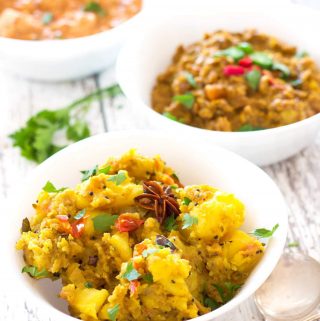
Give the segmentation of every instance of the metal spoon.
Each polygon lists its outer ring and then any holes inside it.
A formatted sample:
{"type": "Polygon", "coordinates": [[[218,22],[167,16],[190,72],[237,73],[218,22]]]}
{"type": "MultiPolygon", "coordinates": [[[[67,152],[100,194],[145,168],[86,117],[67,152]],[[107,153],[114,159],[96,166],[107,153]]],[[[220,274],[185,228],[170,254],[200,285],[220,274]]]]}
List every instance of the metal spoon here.
{"type": "Polygon", "coordinates": [[[281,258],[273,272],[264,284],[257,291],[254,298],[258,308],[265,318],[265,321],[314,321],[320,319],[320,313],[311,314],[320,303],[320,263],[308,256],[298,253],[293,254],[284,254],[281,258]]]}

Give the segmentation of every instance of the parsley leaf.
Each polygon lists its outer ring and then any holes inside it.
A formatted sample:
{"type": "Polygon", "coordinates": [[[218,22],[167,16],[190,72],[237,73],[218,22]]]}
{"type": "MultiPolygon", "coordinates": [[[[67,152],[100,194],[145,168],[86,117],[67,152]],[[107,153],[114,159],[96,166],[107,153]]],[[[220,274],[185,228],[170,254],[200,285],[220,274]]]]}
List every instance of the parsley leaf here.
{"type": "Polygon", "coordinates": [[[42,22],[44,25],[48,25],[53,19],[53,14],[50,12],[45,12],[43,16],[42,17],[42,22]]]}
{"type": "Polygon", "coordinates": [[[110,231],[112,226],[114,225],[118,217],[118,215],[101,214],[102,215],[98,215],[93,218],[92,219],[94,226],[95,231],[102,232],[102,233],[110,231]]]}
{"type": "Polygon", "coordinates": [[[147,249],[142,252],[142,255],[145,259],[148,255],[153,254],[159,251],[158,249],[154,248],[150,248],[148,249],[147,249]]]}
{"type": "Polygon", "coordinates": [[[148,274],[143,275],[142,279],[148,283],[148,284],[152,284],[153,282],[153,275],[150,273],[146,273],[148,274]]]}
{"type": "Polygon", "coordinates": [[[106,14],[105,10],[104,10],[98,2],[92,1],[86,4],[84,8],[84,11],[88,12],[92,12],[96,13],[101,16],[105,16],[106,14]]]}
{"type": "Polygon", "coordinates": [[[164,221],[164,226],[165,230],[169,232],[173,230],[177,230],[178,226],[175,219],[174,215],[169,216],[171,217],[166,218],[165,223],[164,221]]]}
{"type": "Polygon", "coordinates": [[[86,288],[92,288],[93,286],[92,282],[85,282],[84,285],[86,288]]]}
{"type": "Polygon", "coordinates": [[[264,228],[257,229],[250,233],[259,238],[267,238],[272,237],[274,233],[277,229],[279,226],[279,224],[277,224],[271,229],[273,230],[269,230],[264,228]]]}
{"type": "Polygon", "coordinates": [[[187,93],[182,95],[177,95],[173,97],[173,101],[177,102],[181,104],[188,109],[192,109],[193,105],[195,101],[195,98],[193,94],[191,93],[187,93]]]}
{"type": "Polygon", "coordinates": [[[47,182],[43,188],[42,188],[45,192],[52,193],[56,193],[66,190],[67,188],[65,187],[58,189],[49,181],[47,181],[47,182]]]}
{"type": "Polygon", "coordinates": [[[182,229],[186,229],[193,225],[198,223],[198,218],[190,215],[190,214],[186,213],[188,214],[184,214],[183,219],[183,224],[182,229]]]}
{"type": "Polygon", "coordinates": [[[82,218],[85,214],[86,213],[86,209],[83,209],[77,213],[74,217],[74,219],[78,220],[82,218]]]}
{"type": "Polygon", "coordinates": [[[44,267],[40,272],[36,266],[26,266],[22,268],[22,273],[28,273],[31,277],[40,278],[47,277],[49,273],[48,272],[44,267]]]}
{"type": "Polygon", "coordinates": [[[112,320],[110,321],[116,321],[117,315],[119,311],[119,306],[120,308],[119,304],[116,304],[114,307],[110,308],[107,310],[109,318],[112,320]]]}
{"type": "Polygon", "coordinates": [[[182,199],[182,205],[185,205],[187,206],[193,201],[187,197],[184,197],[183,201],[182,199]]]}
{"type": "Polygon", "coordinates": [[[129,262],[127,265],[125,273],[122,276],[122,278],[124,278],[128,280],[128,281],[132,281],[138,279],[141,275],[133,266],[133,262],[129,262]]]}
{"type": "Polygon", "coordinates": [[[59,131],[65,131],[67,138],[72,141],[76,141],[90,136],[90,131],[88,125],[84,122],[79,120],[79,111],[85,111],[83,107],[88,107],[93,101],[101,99],[107,96],[110,97],[114,97],[122,93],[120,88],[117,84],[112,86],[98,90],[80,99],[75,101],[66,107],[54,110],[42,110],[33,116],[26,122],[25,126],[8,136],[13,140],[13,145],[19,148],[22,156],[37,163],[40,163],[58,151],[65,147],[64,145],[55,145],[54,140],[55,134],[59,131]]]}
{"type": "Polygon", "coordinates": [[[169,112],[164,112],[162,115],[168,118],[168,119],[182,123],[183,123],[185,122],[181,119],[179,119],[171,113],[169,112]]]}
{"type": "Polygon", "coordinates": [[[114,183],[115,185],[119,185],[126,180],[127,176],[125,172],[121,171],[119,171],[118,174],[110,176],[108,179],[108,181],[110,181],[114,183]]]}

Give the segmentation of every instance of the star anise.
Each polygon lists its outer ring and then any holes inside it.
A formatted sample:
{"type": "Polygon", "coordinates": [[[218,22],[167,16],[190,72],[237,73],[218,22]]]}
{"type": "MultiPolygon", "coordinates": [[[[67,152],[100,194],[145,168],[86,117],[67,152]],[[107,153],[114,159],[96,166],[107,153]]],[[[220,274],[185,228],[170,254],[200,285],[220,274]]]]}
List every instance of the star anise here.
{"type": "Polygon", "coordinates": [[[155,181],[144,181],[143,184],[144,193],[136,197],[135,200],[141,207],[154,212],[159,223],[162,224],[166,218],[172,215],[178,216],[180,212],[179,205],[175,198],[170,186],[165,185],[161,186],[160,184],[155,181]]]}

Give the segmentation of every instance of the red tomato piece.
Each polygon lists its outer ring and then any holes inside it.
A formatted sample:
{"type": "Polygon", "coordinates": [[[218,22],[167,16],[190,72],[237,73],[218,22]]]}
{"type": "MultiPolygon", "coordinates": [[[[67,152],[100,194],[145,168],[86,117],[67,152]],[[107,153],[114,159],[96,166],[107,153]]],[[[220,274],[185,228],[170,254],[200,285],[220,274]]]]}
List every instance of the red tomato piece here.
{"type": "Polygon", "coordinates": [[[237,65],[227,65],[226,67],[225,65],[223,72],[225,76],[242,75],[244,74],[245,70],[245,68],[241,66],[237,65]]]}
{"type": "Polygon", "coordinates": [[[115,224],[115,227],[121,232],[129,232],[134,231],[140,227],[144,222],[144,221],[133,217],[129,214],[121,214],[118,218],[115,224]]]}
{"type": "Polygon", "coordinates": [[[75,238],[80,238],[82,236],[84,229],[84,222],[81,220],[77,221],[76,221],[71,224],[71,235],[75,238]]]}
{"type": "Polygon", "coordinates": [[[241,59],[238,62],[239,65],[246,68],[251,67],[253,63],[252,59],[249,57],[245,57],[241,59]]]}

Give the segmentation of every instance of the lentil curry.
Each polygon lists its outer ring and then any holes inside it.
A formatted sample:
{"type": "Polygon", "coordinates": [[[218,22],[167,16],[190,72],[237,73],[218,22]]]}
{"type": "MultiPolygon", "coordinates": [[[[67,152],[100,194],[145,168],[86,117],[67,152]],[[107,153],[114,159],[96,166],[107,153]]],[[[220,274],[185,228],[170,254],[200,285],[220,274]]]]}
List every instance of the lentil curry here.
{"type": "Polygon", "coordinates": [[[98,0],[94,1],[86,0],[28,0],[24,1],[18,0],[0,0],[0,36],[18,39],[30,40],[75,38],[90,35],[113,28],[135,15],[141,8],[141,0],[98,0]]]}
{"type": "Polygon", "coordinates": [[[29,219],[23,220],[21,237],[16,248],[23,251],[26,264],[22,271],[37,279],[47,277],[52,279],[61,278],[63,285],[60,296],[68,301],[71,314],[83,320],[142,321],[179,321],[194,318],[219,307],[230,300],[245,281],[263,254],[265,246],[257,238],[239,230],[244,221],[245,207],[235,196],[206,185],[194,185],[183,187],[172,169],[158,156],[152,158],[144,157],[131,150],[117,159],[112,157],[103,165],[83,172],[82,182],[73,189],[69,188],[56,189],[49,181],[40,193],[34,206],[35,214],[29,219]]]}
{"type": "Polygon", "coordinates": [[[171,64],[166,71],[158,76],[156,84],[152,92],[152,106],[156,111],[173,120],[197,127],[213,130],[224,131],[244,131],[271,128],[290,124],[312,116],[320,112],[320,73],[313,60],[304,52],[298,52],[296,48],[279,41],[274,37],[251,30],[247,30],[241,33],[233,33],[221,30],[204,35],[203,39],[186,47],[181,46],[177,48],[171,64]]]}

